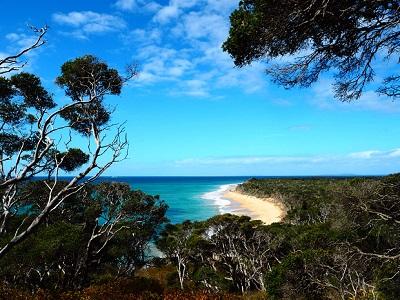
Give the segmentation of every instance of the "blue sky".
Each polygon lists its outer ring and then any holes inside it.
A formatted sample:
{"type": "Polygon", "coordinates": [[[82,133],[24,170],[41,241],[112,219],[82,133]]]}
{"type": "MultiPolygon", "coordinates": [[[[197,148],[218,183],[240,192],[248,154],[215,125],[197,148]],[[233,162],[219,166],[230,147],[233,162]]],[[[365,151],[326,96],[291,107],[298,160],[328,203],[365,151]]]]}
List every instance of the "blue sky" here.
{"type": "MultiPolygon", "coordinates": [[[[181,0],[159,1],[134,0],[96,1],[7,1],[1,5],[4,12],[0,24],[0,55],[11,53],[28,44],[32,37],[26,24],[50,26],[45,46],[31,54],[25,70],[38,74],[60,104],[67,102],[62,92],[55,87],[54,78],[59,74],[59,68],[64,61],[86,54],[92,54],[105,60],[112,66],[123,70],[125,64],[136,61],[140,66],[140,76],[124,88],[122,95],[106,100],[117,107],[112,119],[118,122],[126,121],[130,150],[129,159],[111,168],[107,175],[323,175],[346,174],[386,174],[400,171],[400,104],[376,95],[372,85],[358,102],[340,103],[332,97],[331,78],[328,74],[309,89],[286,90],[271,83],[265,74],[263,61],[242,69],[235,68],[230,57],[219,48],[229,32],[229,13],[237,6],[238,0],[181,0]]],[[[391,67],[390,62],[376,61],[378,81],[391,67]]]]}

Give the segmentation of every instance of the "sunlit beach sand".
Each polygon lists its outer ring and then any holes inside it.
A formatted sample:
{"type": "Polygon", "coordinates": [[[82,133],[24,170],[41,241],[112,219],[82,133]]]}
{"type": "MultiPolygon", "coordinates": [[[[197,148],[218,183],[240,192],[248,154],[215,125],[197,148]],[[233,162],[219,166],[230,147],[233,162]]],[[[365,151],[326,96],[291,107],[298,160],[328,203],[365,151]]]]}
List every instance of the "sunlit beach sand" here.
{"type": "Polygon", "coordinates": [[[236,190],[236,186],[231,187],[225,192],[223,197],[227,199],[240,205],[238,209],[232,211],[233,214],[240,215],[247,215],[255,219],[263,221],[266,224],[271,224],[276,222],[280,222],[285,215],[286,211],[283,204],[278,200],[274,198],[260,198],[244,194],[236,190]]]}

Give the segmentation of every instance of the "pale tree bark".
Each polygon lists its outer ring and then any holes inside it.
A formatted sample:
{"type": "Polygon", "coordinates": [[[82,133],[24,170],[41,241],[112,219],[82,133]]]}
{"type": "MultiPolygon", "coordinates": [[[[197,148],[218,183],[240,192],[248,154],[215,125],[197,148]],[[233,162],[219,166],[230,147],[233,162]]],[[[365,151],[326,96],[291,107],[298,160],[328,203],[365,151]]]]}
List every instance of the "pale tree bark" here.
{"type": "Polygon", "coordinates": [[[26,61],[21,61],[21,58],[29,52],[35,49],[40,47],[46,43],[44,37],[48,30],[48,26],[47,25],[41,28],[30,26],[31,29],[37,36],[32,44],[24,48],[17,53],[12,55],[9,55],[3,58],[0,58],[0,75],[4,75],[4,74],[19,70],[26,65],[26,61]]]}
{"type": "Polygon", "coordinates": [[[306,265],[306,271],[312,283],[313,283],[319,286],[323,289],[329,290],[334,294],[341,299],[364,299],[368,298],[377,299],[378,295],[376,291],[376,288],[372,281],[366,276],[368,263],[364,258],[349,248],[345,248],[341,247],[336,249],[335,253],[331,256],[332,260],[329,264],[323,261],[317,261],[310,265],[306,265]]]}
{"type": "Polygon", "coordinates": [[[255,228],[251,234],[247,234],[239,228],[231,229],[232,224],[221,224],[211,227],[209,231],[214,233],[207,238],[215,250],[215,254],[208,263],[212,266],[220,265],[228,275],[224,278],[230,281],[244,294],[253,287],[261,291],[265,291],[264,276],[271,269],[271,265],[277,261],[274,257],[270,247],[271,237],[264,231],[255,228]]]}
{"type": "Polygon", "coordinates": [[[0,248],[0,259],[14,246],[22,241],[38,227],[46,218],[53,211],[70,196],[78,192],[86,185],[94,181],[101,175],[113,164],[126,158],[128,153],[128,144],[124,128],[117,125],[99,126],[94,119],[90,121],[90,132],[86,135],[87,149],[90,155],[90,160],[81,172],[74,176],[58,191],[60,179],[61,166],[65,157],[54,156],[49,158],[54,148],[61,147],[68,149],[71,143],[72,129],[73,124],[60,125],[57,119],[61,113],[69,109],[74,109],[90,104],[106,95],[111,87],[104,87],[98,88],[95,76],[91,86],[87,87],[90,92],[89,96],[85,97],[52,112],[42,110],[36,118],[36,125],[31,127],[30,136],[38,137],[33,153],[28,161],[23,159],[25,153],[22,145],[20,152],[3,159],[3,171],[0,186],[2,193],[0,203],[2,209],[0,213],[0,235],[11,234],[6,229],[6,225],[10,218],[18,214],[18,206],[23,204],[24,199],[19,197],[18,192],[21,184],[31,179],[36,175],[45,175],[49,178],[45,182],[48,188],[47,201],[40,211],[33,219],[25,218],[8,240],[0,248]]]}

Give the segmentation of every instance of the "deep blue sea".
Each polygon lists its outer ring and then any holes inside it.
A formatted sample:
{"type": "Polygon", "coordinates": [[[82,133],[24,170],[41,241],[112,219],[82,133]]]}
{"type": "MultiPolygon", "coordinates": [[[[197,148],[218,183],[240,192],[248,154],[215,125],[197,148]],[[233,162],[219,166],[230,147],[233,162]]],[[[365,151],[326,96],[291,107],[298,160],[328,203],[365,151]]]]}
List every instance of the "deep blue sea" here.
{"type": "Polygon", "coordinates": [[[159,195],[161,199],[167,203],[169,207],[167,215],[171,223],[179,223],[185,220],[204,220],[220,213],[229,212],[232,208],[230,202],[222,198],[223,191],[227,189],[228,185],[242,183],[251,177],[101,177],[99,181],[109,181],[126,182],[135,190],[139,189],[151,195],[159,195]]]}

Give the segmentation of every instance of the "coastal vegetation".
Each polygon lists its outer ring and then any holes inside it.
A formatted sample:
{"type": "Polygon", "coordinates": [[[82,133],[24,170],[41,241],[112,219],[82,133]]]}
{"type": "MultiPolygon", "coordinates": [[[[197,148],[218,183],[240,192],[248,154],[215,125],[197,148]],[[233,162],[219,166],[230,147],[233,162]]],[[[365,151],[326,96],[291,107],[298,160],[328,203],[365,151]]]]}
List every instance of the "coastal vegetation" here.
{"type": "MultiPolygon", "coordinates": [[[[6,255],[0,262],[0,276],[4,292],[18,300],[28,296],[68,299],[98,299],[105,295],[119,295],[123,299],[172,299],[176,297],[187,299],[397,299],[400,292],[400,207],[397,202],[400,195],[400,174],[376,178],[349,178],[251,179],[237,187],[240,192],[261,197],[276,197],[285,204],[288,213],[281,222],[268,225],[248,217],[228,214],[216,216],[204,221],[188,221],[178,224],[165,223],[166,204],[156,198],[117,183],[105,183],[87,186],[58,208],[53,215],[48,217],[40,229],[6,255]],[[160,257],[154,257],[147,251],[155,246],[164,254],[160,257]]],[[[42,203],[46,183],[35,181],[25,186],[26,193],[34,188],[32,203],[42,203]]]]}
{"type": "Polygon", "coordinates": [[[205,287],[215,291],[226,291],[244,293],[251,291],[263,291],[271,299],[397,299],[400,294],[400,226],[400,208],[398,200],[400,195],[400,175],[394,175],[381,178],[359,178],[337,179],[318,178],[288,179],[252,179],[238,186],[239,191],[261,197],[274,197],[280,199],[289,210],[283,222],[266,225],[243,216],[225,215],[215,217],[203,222],[188,222],[172,226],[167,226],[158,242],[159,247],[163,250],[169,263],[174,264],[181,285],[186,279],[186,286],[205,287]]]}
{"type": "MultiPolygon", "coordinates": [[[[139,191],[132,191],[128,185],[117,183],[102,183],[94,185],[87,185],[78,192],[70,196],[67,201],[60,204],[56,210],[44,220],[40,228],[16,246],[0,260],[0,278],[9,285],[33,292],[39,289],[50,290],[77,290],[96,282],[103,282],[112,278],[129,277],[146,264],[148,255],[148,244],[156,235],[157,229],[166,221],[165,216],[167,205],[158,198],[147,195],[139,191]]],[[[33,181],[24,186],[21,193],[30,195],[25,205],[29,206],[33,209],[18,214],[6,227],[6,233],[0,240],[0,244],[5,244],[17,229],[21,221],[35,219],[47,201],[47,181],[33,181]]],[[[61,191],[68,182],[60,182],[56,189],[61,191]]]]}

